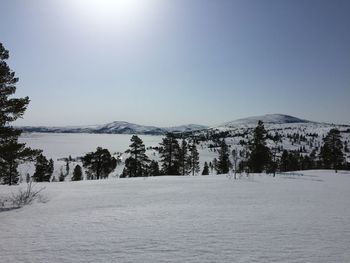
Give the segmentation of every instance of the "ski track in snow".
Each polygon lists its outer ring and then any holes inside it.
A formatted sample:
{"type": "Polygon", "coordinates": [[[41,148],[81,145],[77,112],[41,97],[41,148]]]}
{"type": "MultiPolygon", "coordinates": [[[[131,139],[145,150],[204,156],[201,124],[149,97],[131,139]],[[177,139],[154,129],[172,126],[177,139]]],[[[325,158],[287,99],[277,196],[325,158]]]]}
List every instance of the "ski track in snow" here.
{"type": "MultiPolygon", "coordinates": [[[[275,178],[264,175],[253,175],[238,180],[230,179],[226,176],[170,177],[122,179],[112,179],[100,181],[67,182],[59,183],[39,183],[38,187],[45,186],[44,195],[50,200],[46,203],[35,203],[20,209],[0,213],[0,262],[165,262],[273,262],[350,263],[350,174],[325,171],[303,171],[304,176],[279,175],[275,178]]],[[[5,195],[16,191],[20,186],[0,186],[0,193],[5,195]]]]}

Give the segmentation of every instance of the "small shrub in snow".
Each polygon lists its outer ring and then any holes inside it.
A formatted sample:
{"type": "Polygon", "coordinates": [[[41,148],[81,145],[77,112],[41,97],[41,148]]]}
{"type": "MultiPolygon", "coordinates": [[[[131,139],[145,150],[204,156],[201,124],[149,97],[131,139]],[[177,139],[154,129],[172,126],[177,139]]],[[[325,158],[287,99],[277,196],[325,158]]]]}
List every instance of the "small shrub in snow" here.
{"type": "Polygon", "coordinates": [[[19,189],[17,193],[13,194],[11,198],[10,199],[10,203],[11,201],[13,207],[22,207],[22,206],[31,204],[33,201],[38,200],[44,200],[42,196],[39,194],[46,188],[35,189],[35,183],[33,186],[33,182],[29,182],[27,185],[26,189],[19,189]]]}

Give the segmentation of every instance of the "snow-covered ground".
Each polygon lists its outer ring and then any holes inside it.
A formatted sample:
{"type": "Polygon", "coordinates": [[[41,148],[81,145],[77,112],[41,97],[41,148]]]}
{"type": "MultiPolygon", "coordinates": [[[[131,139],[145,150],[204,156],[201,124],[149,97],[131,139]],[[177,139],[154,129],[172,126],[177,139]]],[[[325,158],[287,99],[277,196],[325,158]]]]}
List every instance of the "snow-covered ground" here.
{"type": "MultiPolygon", "coordinates": [[[[43,193],[49,201],[45,203],[35,203],[20,209],[0,213],[0,262],[160,262],[270,262],[350,263],[350,173],[336,173],[326,171],[303,171],[304,176],[293,176],[279,175],[275,178],[265,175],[251,175],[248,179],[244,177],[238,181],[225,176],[169,177],[148,178],[114,179],[109,180],[54,183],[41,183],[36,187],[46,187],[43,193]]],[[[0,194],[5,195],[16,191],[20,186],[0,186],[0,194]]]]}

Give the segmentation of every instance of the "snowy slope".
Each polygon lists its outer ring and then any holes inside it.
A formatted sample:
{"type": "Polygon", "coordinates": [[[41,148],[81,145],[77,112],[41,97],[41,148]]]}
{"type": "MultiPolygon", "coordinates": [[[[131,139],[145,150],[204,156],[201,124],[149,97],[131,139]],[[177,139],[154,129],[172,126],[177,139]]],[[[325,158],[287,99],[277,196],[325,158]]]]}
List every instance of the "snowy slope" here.
{"type": "MultiPolygon", "coordinates": [[[[211,262],[222,263],[226,262],[293,263],[305,262],[312,263],[348,263],[350,259],[349,241],[350,237],[350,174],[337,174],[321,171],[308,171],[302,176],[278,176],[252,175],[249,179],[231,180],[224,176],[178,177],[141,178],[57,183],[40,183],[36,187],[45,187],[43,194],[49,201],[45,203],[38,203],[19,209],[0,213],[0,262],[49,262],[53,263],[118,262],[150,263],[159,262],[211,262]]],[[[17,187],[0,186],[0,195],[5,195],[16,191],[17,187]]]]}
{"type": "Polygon", "coordinates": [[[311,123],[310,121],[304,120],[293,116],[280,114],[269,114],[265,115],[259,116],[254,116],[236,120],[219,125],[219,127],[233,127],[245,125],[250,125],[254,126],[257,125],[258,121],[260,120],[264,122],[266,124],[278,124],[299,123],[311,123]]]}
{"type": "Polygon", "coordinates": [[[146,134],[157,135],[164,134],[164,130],[161,129],[153,126],[145,126],[127,122],[123,121],[117,121],[104,125],[102,125],[98,127],[91,132],[96,133],[103,133],[122,134],[146,134]]]}

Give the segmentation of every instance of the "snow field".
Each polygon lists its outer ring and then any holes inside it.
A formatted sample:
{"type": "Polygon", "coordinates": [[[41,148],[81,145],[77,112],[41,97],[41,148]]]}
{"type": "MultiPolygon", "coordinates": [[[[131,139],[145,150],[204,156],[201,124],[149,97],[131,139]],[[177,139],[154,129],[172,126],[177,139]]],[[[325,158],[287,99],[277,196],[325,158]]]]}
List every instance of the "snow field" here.
{"type": "MultiPolygon", "coordinates": [[[[267,262],[304,262],[327,263],[331,262],[348,263],[350,259],[350,174],[344,173],[335,174],[329,171],[305,171],[303,176],[279,175],[275,178],[265,175],[253,175],[238,180],[230,179],[226,176],[171,177],[116,179],[97,181],[66,182],[60,183],[40,183],[36,187],[46,187],[43,193],[49,201],[45,203],[35,203],[20,209],[0,213],[0,262],[267,262]]],[[[5,195],[15,191],[19,186],[0,186],[0,193],[5,195]]]]}

